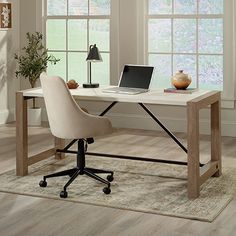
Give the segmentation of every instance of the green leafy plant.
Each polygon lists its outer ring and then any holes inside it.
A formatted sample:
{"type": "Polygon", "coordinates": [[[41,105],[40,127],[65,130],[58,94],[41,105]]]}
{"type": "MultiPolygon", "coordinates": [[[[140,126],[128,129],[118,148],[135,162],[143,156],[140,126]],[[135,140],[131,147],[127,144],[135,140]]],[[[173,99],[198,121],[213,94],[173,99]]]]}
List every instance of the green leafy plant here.
{"type": "Polygon", "coordinates": [[[36,82],[39,78],[41,73],[45,71],[46,71],[48,63],[49,62],[55,65],[60,59],[55,58],[53,55],[48,55],[48,49],[45,48],[43,44],[43,35],[39,32],[35,32],[34,34],[30,34],[29,31],[26,35],[26,36],[28,43],[29,44],[25,47],[21,49],[24,51],[23,55],[18,56],[20,55],[15,54],[15,58],[18,63],[18,70],[14,73],[16,73],[16,77],[23,76],[24,78],[28,78],[31,86],[33,89],[35,86],[36,82]]]}

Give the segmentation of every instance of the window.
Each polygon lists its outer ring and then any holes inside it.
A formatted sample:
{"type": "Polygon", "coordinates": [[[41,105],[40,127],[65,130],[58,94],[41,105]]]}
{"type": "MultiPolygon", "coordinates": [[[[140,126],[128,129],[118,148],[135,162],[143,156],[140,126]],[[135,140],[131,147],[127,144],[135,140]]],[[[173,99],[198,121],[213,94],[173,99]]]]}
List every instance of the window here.
{"type": "Polygon", "coordinates": [[[175,74],[175,71],[182,70],[191,75],[192,79],[191,87],[199,87],[200,89],[223,90],[224,64],[224,0],[148,0],[148,12],[147,25],[148,29],[147,42],[147,56],[148,63],[157,66],[153,87],[169,87],[171,75],[175,74]]]}
{"type": "Polygon", "coordinates": [[[103,61],[100,63],[92,63],[92,81],[100,83],[102,85],[110,83],[110,58],[111,50],[110,43],[111,7],[111,0],[44,0],[44,10],[45,14],[44,21],[44,27],[46,38],[46,46],[53,55],[60,59],[60,62],[55,65],[49,65],[48,70],[48,74],[55,74],[59,75],[66,80],[75,79],[80,84],[81,84],[87,81],[88,73],[88,64],[86,60],[89,47],[92,44],[96,44],[100,51],[103,61]]]}

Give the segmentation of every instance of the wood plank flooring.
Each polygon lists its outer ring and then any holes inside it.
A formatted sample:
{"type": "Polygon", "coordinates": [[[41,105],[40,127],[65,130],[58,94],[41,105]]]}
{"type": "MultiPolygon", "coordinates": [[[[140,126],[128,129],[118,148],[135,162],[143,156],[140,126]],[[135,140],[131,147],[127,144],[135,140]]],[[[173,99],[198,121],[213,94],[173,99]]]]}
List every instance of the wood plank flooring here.
{"type": "MultiPolygon", "coordinates": [[[[76,203],[65,202],[58,200],[52,200],[13,194],[0,193],[0,235],[3,236],[32,236],[52,236],[56,235],[75,236],[136,236],[173,236],[177,235],[186,236],[198,235],[205,236],[231,236],[236,235],[236,197],[213,223],[209,223],[171,217],[136,212],[89,205],[76,203]]],[[[105,140],[109,141],[109,136],[99,140],[94,145],[104,151],[113,149],[116,152],[127,152],[144,156],[156,153],[156,147],[162,158],[174,159],[172,158],[180,155],[179,159],[184,160],[185,156],[181,150],[162,132],[152,131],[134,130],[123,129],[115,131],[115,143],[109,143],[105,146],[100,144],[105,140]],[[132,147],[126,150],[123,142],[130,143],[132,147]],[[136,142],[136,146],[132,146],[136,142]]],[[[0,126],[0,173],[15,168],[15,128],[13,124],[0,126]]],[[[53,144],[53,139],[48,128],[29,128],[30,140],[30,152],[35,153],[53,144]]],[[[236,138],[223,137],[222,144],[223,166],[236,166],[236,138]]],[[[205,162],[209,157],[209,136],[201,136],[201,152],[205,162]]],[[[176,135],[185,142],[185,134],[177,133],[176,135]]]]}

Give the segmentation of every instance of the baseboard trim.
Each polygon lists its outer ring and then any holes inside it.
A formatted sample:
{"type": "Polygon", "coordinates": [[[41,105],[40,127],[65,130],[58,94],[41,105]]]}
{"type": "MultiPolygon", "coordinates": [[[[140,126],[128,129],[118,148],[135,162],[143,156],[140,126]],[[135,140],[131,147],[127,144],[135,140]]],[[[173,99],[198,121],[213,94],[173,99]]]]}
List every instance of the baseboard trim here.
{"type": "MultiPolygon", "coordinates": [[[[157,130],[162,130],[150,117],[142,115],[114,113],[111,112],[107,114],[107,116],[112,122],[112,126],[119,128],[131,128],[136,129],[157,130]]],[[[187,128],[186,119],[175,118],[169,117],[158,117],[161,121],[167,128],[173,132],[186,132],[187,128]]],[[[222,134],[223,136],[227,136],[236,137],[236,122],[228,121],[224,121],[223,119],[221,123],[222,127],[222,134]]],[[[210,134],[210,123],[208,119],[200,119],[200,133],[203,134],[210,134]]],[[[42,121],[47,121],[47,116],[46,109],[42,107],[42,121]]],[[[92,114],[96,114],[95,112],[91,112],[92,114]]]]}
{"type": "MultiPolygon", "coordinates": [[[[157,130],[162,130],[162,128],[149,117],[140,115],[128,114],[128,115],[116,113],[110,113],[106,116],[112,121],[113,126],[119,128],[132,128],[136,129],[157,130]]],[[[186,119],[175,118],[167,117],[158,117],[161,121],[167,128],[173,132],[186,132],[187,130],[187,124],[186,119]]],[[[222,134],[222,136],[228,136],[235,137],[236,135],[236,122],[221,121],[223,122],[221,122],[222,130],[221,128],[222,134]]],[[[200,133],[203,134],[210,134],[210,123],[208,119],[200,119],[199,123],[200,127],[200,133]]]]}
{"type": "Polygon", "coordinates": [[[5,110],[0,110],[0,124],[5,124],[11,122],[13,122],[15,119],[15,109],[3,109],[5,110]]]}

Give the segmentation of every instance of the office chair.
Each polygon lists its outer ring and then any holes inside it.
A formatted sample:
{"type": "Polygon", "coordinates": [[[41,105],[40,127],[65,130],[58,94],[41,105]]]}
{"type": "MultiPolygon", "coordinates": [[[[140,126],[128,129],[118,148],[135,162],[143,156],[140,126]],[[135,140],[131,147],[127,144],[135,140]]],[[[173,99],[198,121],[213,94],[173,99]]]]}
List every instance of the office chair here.
{"type": "Polygon", "coordinates": [[[43,72],[40,77],[48,118],[51,131],[54,136],[63,139],[73,139],[63,150],[57,150],[58,152],[71,153],[77,153],[77,164],[75,168],[58,172],[44,176],[43,179],[39,183],[40,187],[46,187],[47,185],[46,179],[61,176],[69,176],[70,178],[63,188],[60,194],[60,198],[67,198],[68,195],[67,190],[68,186],[80,175],[86,175],[99,181],[107,185],[102,191],[106,194],[111,193],[110,184],[113,180],[113,171],[90,168],[85,166],[85,156],[87,145],[93,141],[92,137],[108,134],[112,132],[112,127],[110,121],[106,118],[89,114],[83,111],[79,106],[71,95],[69,90],[64,80],[57,76],[48,76],[43,72]],[[78,142],[78,147],[77,152],[68,150],[75,142],[78,142]],[[95,174],[98,173],[105,173],[109,174],[106,180],[95,174]]]}

